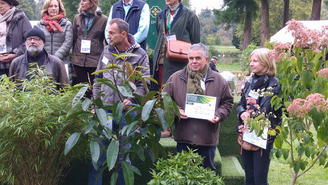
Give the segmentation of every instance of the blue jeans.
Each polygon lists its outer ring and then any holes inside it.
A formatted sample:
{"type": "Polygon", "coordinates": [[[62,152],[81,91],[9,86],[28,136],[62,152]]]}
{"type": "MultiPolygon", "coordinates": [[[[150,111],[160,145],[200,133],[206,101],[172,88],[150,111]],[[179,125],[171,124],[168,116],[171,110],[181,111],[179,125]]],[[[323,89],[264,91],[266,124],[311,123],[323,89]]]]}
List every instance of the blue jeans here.
{"type": "MultiPolygon", "coordinates": [[[[99,174],[102,170],[104,168],[103,164],[106,159],[106,152],[104,151],[104,147],[109,145],[109,140],[99,139],[101,152],[100,151],[100,156],[98,162],[98,170],[95,169],[92,164],[90,165],[89,170],[89,174],[88,185],[102,185],[103,175],[104,174],[99,174]],[[96,180],[98,176],[99,175],[99,178],[96,183],[96,180]]],[[[119,166],[118,185],[125,185],[123,174],[123,171],[120,165],[119,166]]],[[[122,128],[126,125],[126,121],[124,116],[122,116],[121,123],[121,128],[122,128]]],[[[120,151],[127,148],[129,148],[132,146],[128,143],[120,147],[120,151]]],[[[118,129],[118,125],[113,122],[113,129],[117,131],[119,131],[118,129]]],[[[136,112],[133,112],[129,114],[132,118],[132,119],[136,116],[136,112]]],[[[127,162],[130,164],[131,164],[131,162],[129,158],[129,156],[127,156],[125,160],[127,162]]],[[[123,155],[119,155],[119,161],[122,161],[123,159],[123,155]]],[[[123,139],[120,141],[122,144],[125,138],[121,138],[123,139]]],[[[125,111],[124,114],[126,113],[125,111]]]]}
{"type": "Polygon", "coordinates": [[[269,184],[267,180],[269,170],[270,160],[269,155],[270,157],[270,152],[273,147],[273,142],[267,144],[267,150],[261,149],[257,151],[248,151],[243,149],[242,152],[242,159],[244,164],[246,180],[246,185],[269,185],[269,184]],[[261,154],[262,151],[262,156],[261,154]]]}

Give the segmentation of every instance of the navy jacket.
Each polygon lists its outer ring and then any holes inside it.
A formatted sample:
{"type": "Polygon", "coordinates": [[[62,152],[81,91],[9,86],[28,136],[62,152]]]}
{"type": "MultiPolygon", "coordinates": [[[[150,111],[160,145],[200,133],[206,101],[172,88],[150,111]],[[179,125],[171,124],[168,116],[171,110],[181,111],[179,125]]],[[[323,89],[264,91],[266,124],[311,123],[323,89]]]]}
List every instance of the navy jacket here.
{"type": "MultiPolygon", "coordinates": [[[[139,22],[140,18],[142,9],[145,4],[145,2],[140,0],[133,0],[133,3],[127,14],[126,18],[125,15],[125,11],[123,7],[123,2],[120,0],[120,1],[114,4],[113,6],[112,19],[116,18],[120,18],[124,20],[128,23],[129,23],[129,33],[133,35],[138,32],[139,22]]],[[[147,39],[146,39],[140,43],[140,45],[146,52],[146,45],[147,39]]]]}

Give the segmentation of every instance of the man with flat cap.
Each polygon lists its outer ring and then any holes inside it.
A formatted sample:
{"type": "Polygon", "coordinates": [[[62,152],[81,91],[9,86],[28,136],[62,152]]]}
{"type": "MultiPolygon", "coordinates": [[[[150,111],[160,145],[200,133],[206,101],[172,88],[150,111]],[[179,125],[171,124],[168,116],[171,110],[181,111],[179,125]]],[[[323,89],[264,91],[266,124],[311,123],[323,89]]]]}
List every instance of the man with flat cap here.
{"type": "Polygon", "coordinates": [[[27,70],[36,66],[33,63],[38,65],[39,67],[44,69],[47,71],[48,75],[52,77],[53,81],[61,84],[57,86],[58,90],[62,85],[69,83],[67,73],[63,61],[53,55],[48,54],[44,47],[45,39],[45,35],[42,30],[41,30],[35,26],[35,27],[31,29],[26,33],[24,37],[26,46],[26,50],[25,54],[18,57],[13,60],[9,70],[9,75],[14,81],[18,79],[23,79],[27,78],[27,70]]]}
{"type": "Polygon", "coordinates": [[[217,68],[216,70],[216,65],[218,58],[215,56],[213,56],[210,61],[209,63],[209,67],[214,71],[218,72],[217,68]]]}

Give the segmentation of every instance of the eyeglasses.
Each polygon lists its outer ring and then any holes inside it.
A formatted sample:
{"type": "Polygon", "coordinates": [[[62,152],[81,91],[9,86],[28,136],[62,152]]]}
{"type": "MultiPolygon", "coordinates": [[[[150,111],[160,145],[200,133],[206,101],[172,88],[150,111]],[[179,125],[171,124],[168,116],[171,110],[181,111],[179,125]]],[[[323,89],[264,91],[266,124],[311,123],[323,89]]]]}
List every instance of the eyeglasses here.
{"type": "Polygon", "coordinates": [[[42,40],[38,37],[28,37],[26,40],[30,42],[30,41],[35,40],[33,41],[38,41],[42,40]]]}

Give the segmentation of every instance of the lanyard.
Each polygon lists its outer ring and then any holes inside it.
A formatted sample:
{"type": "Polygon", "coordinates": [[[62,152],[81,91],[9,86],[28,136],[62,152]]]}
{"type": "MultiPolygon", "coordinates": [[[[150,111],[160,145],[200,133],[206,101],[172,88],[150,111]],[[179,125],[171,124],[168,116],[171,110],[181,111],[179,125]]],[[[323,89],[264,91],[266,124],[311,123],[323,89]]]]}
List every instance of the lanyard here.
{"type": "MultiPolygon", "coordinates": [[[[169,8],[168,11],[168,17],[167,18],[168,22],[167,20],[168,24],[169,34],[171,32],[171,28],[172,24],[170,24],[174,21],[171,22],[170,20],[170,16],[171,14],[169,8]]],[[[176,15],[179,8],[180,4],[179,4],[176,9],[173,15],[173,20],[175,16],[176,15]]]]}
{"type": "Polygon", "coordinates": [[[89,31],[94,19],[95,18],[90,18],[92,19],[90,23],[89,24],[90,19],[88,19],[88,23],[86,22],[86,18],[85,21],[86,28],[85,32],[85,36],[87,36],[88,31],[89,31]]]}

